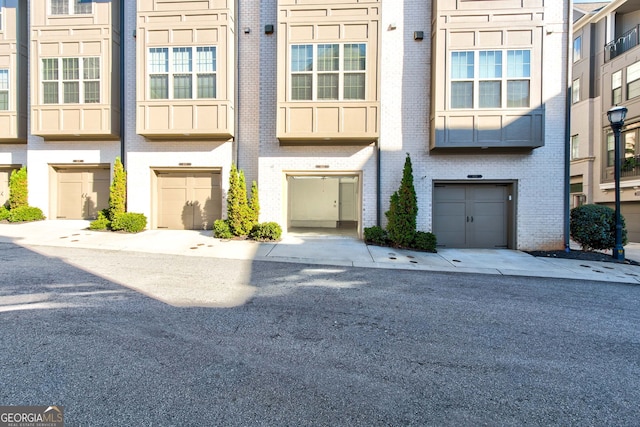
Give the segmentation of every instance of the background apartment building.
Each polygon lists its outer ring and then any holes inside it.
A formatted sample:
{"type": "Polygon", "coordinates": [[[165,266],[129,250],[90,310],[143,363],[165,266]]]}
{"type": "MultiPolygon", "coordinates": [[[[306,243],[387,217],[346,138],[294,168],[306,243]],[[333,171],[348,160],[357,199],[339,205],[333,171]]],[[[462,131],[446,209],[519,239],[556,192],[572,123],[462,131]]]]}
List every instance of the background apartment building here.
{"type": "Polygon", "coordinates": [[[640,150],[638,130],[640,126],[640,50],[638,34],[640,22],[640,0],[615,0],[610,2],[575,4],[574,11],[571,128],[571,202],[573,207],[587,203],[605,204],[614,207],[614,137],[607,118],[607,110],[616,105],[624,105],[629,109],[621,137],[621,213],[625,218],[630,241],[640,241],[640,150]]]}
{"type": "MultiPolygon", "coordinates": [[[[537,0],[403,0],[350,0],[320,1],[298,0],[118,1],[42,0],[30,2],[28,35],[30,131],[12,140],[3,136],[0,154],[2,171],[27,163],[29,170],[30,204],[41,207],[49,218],[90,218],[108,199],[109,168],[117,155],[123,156],[128,174],[128,210],[147,214],[151,228],[210,228],[213,220],[224,216],[228,174],[232,162],[244,170],[248,181],[257,180],[260,189],[261,221],[277,221],[286,230],[303,226],[361,235],[364,227],[385,223],[390,195],[398,188],[406,155],[411,155],[419,206],[418,229],[434,231],[441,245],[452,247],[558,248],[563,246],[567,73],[568,3],[537,0]]],[[[2,17],[11,15],[6,1],[2,17]]]]}

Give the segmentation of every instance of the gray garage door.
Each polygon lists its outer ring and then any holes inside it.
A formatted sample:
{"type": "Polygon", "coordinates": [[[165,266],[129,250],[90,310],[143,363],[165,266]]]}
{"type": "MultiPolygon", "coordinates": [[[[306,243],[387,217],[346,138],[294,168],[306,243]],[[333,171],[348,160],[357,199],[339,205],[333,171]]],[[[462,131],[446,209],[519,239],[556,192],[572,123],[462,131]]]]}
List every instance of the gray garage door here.
{"type": "MultiPolygon", "coordinates": [[[[640,242],[640,202],[621,202],[621,214],[624,218],[627,232],[628,241],[637,243],[640,242]]],[[[614,204],[605,204],[612,209],[616,209],[614,204]]]]}
{"type": "Polygon", "coordinates": [[[158,172],[158,228],[177,229],[211,229],[215,219],[220,219],[222,206],[221,179],[219,172],[158,172]]]}
{"type": "Polygon", "coordinates": [[[97,212],[108,207],[110,179],[110,172],[109,168],[101,167],[97,168],[56,168],[57,182],[57,206],[56,217],[59,219],[96,219],[97,212]]]}
{"type": "Polygon", "coordinates": [[[508,248],[508,201],[510,184],[436,184],[434,188],[434,229],[438,242],[438,246],[457,248],[508,248]]]}

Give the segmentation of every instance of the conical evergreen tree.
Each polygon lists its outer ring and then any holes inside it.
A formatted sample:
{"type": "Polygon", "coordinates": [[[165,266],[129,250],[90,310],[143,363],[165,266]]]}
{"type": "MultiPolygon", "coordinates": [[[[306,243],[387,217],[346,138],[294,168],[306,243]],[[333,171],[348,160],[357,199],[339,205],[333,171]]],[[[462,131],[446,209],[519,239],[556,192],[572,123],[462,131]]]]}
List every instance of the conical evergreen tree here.
{"type": "Polygon", "coordinates": [[[410,246],[414,239],[416,231],[416,224],[418,208],[417,203],[417,198],[413,182],[413,176],[411,160],[408,152],[403,171],[403,177],[399,189],[391,196],[390,203],[390,209],[385,214],[388,220],[387,228],[388,238],[394,245],[405,247],[410,246]]]}
{"type": "Polygon", "coordinates": [[[119,214],[125,213],[126,209],[126,173],[119,157],[116,157],[114,164],[113,176],[113,180],[110,186],[109,205],[109,219],[112,220],[119,214]]]}
{"type": "Polygon", "coordinates": [[[249,207],[251,215],[251,220],[252,226],[259,222],[259,217],[260,211],[259,198],[258,189],[256,181],[252,181],[251,192],[251,197],[249,201],[249,207]]]}

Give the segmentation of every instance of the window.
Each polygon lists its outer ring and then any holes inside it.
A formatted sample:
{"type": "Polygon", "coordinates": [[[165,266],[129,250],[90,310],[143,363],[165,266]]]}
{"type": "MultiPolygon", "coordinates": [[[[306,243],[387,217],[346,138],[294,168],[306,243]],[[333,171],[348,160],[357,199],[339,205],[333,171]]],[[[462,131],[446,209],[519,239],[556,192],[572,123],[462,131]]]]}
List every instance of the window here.
{"type": "MultiPolygon", "coordinates": [[[[622,171],[628,171],[631,164],[634,168],[637,163],[640,155],[639,132],[640,128],[634,128],[632,129],[626,129],[621,132],[620,138],[621,150],[620,154],[622,165],[622,171]]],[[[615,162],[615,141],[614,134],[608,131],[607,136],[607,167],[613,167],[615,162]]]]}
{"type": "Polygon", "coordinates": [[[530,88],[531,62],[529,50],[488,50],[486,51],[460,51],[451,53],[451,84],[450,105],[451,109],[474,108],[517,108],[530,107],[530,88]]]}
{"type": "Polygon", "coordinates": [[[88,0],[51,0],[51,15],[64,15],[87,14],[92,14],[92,2],[88,0]]]}
{"type": "Polygon", "coordinates": [[[580,101],[580,78],[573,80],[572,87],[572,103],[576,103],[580,101]]]}
{"type": "Polygon", "coordinates": [[[631,99],[640,96],[640,61],[627,67],[627,99],[631,99]]]}
{"type": "Polygon", "coordinates": [[[612,105],[619,105],[622,101],[622,70],[612,73],[612,105]]]}
{"type": "Polygon", "coordinates": [[[579,36],[574,39],[573,46],[573,61],[574,63],[580,60],[581,58],[581,36],[579,36]]]}
{"type": "Polygon", "coordinates": [[[149,99],[203,99],[216,97],[216,48],[211,46],[202,47],[178,47],[170,48],[164,47],[150,48],[148,58],[149,80],[149,99]]]}
{"type": "Polygon", "coordinates": [[[9,109],[9,69],[0,69],[0,110],[5,111],[9,109]]]}
{"type": "Polygon", "coordinates": [[[42,86],[43,92],[42,103],[47,104],[100,103],[100,60],[97,56],[87,58],[46,58],[42,60],[42,86]]]}
{"type": "Polygon", "coordinates": [[[0,0],[0,30],[4,29],[4,24],[3,20],[4,16],[4,8],[5,2],[4,0],[0,0]]]}
{"type": "Polygon", "coordinates": [[[572,135],[571,138],[570,142],[571,146],[571,160],[574,160],[579,158],[579,139],[578,135],[572,135]]]}
{"type": "Polygon", "coordinates": [[[364,100],[366,83],[366,44],[323,44],[291,45],[291,52],[290,75],[291,89],[290,100],[364,100]]]}

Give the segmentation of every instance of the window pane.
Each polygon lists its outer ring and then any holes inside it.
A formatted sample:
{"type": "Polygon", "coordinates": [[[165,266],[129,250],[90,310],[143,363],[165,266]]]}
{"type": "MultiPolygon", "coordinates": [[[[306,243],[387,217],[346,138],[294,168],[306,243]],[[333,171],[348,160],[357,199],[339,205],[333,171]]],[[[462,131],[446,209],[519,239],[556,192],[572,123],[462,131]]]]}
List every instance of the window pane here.
{"type": "Polygon", "coordinates": [[[627,84],[627,99],[631,99],[640,96],[640,80],[636,80],[627,84]]]}
{"type": "Polygon", "coordinates": [[[573,81],[572,86],[572,102],[575,103],[580,101],[580,79],[577,79],[573,81]]]}
{"type": "Polygon", "coordinates": [[[479,83],[479,108],[497,108],[501,107],[501,81],[483,81],[479,83]]]}
{"type": "Polygon", "coordinates": [[[624,152],[623,156],[626,160],[626,158],[634,157],[636,154],[636,131],[625,132],[623,136],[624,144],[624,152]]]}
{"type": "Polygon", "coordinates": [[[173,77],[173,85],[174,83],[173,91],[174,99],[192,99],[192,74],[175,74],[173,77]]]}
{"type": "Polygon", "coordinates": [[[451,104],[451,108],[473,108],[473,82],[452,82],[451,104]]]}
{"type": "Polygon", "coordinates": [[[579,140],[577,135],[575,135],[571,137],[571,160],[579,158],[579,140]]]}
{"type": "Polygon", "coordinates": [[[343,98],[347,100],[361,100],[365,99],[365,73],[350,73],[344,75],[344,79],[343,98]]]}
{"type": "Polygon", "coordinates": [[[95,57],[96,58],[83,58],[83,79],[88,80],[96,80],[100,78],[99,58],[95,57]]]}
{"type": "Polygon", "coordinates": [[[9,90],[9,70],[5,69],[4,70],[0,70],[0,90],[9,90]]]}
{"type": "Polygon", "coordinates": [[[297,75],[292,75],[292,100],[312,100],[312,76],[308,74],[299,74],[297,75]]]}
{"type": "Polygon", "coordinates": [[[479,54],[479,78],[502,78],[502,51],[480,51],[479,54]]]}
{"type": "Polygon", "coordinates": [[[150,99],[168,99],[168,75],[151,75],[150,78],[150,99]]]}
{"type": "Polygon", "coordinates": [[[100,82],[84,82],[84,103],[100,103],[100,82]]]}
{"type": "Polygon", "coordinates": [[[63,58],[63,80],[79,80],[79,62],[78,58],[63,58]]]}
{"type": "Polygon", "coordinates": [[[474,52],[468,51],[470,52],[452,52],[451,75],[451,79],[464,79],[473,78],[474,74],[474,52]]]}
{"type": "Polygon", "coordinates": [[[192,71],[192,52],[191,48],[173,48],[173,72],[186,73],[192,71]]]}
{"type": "Polygon", "coordinates": [[[318,84],[318,89],[317,98],[321,100],[325,99],[338,100],[338,84],[339,78],[338,74],[319,74],[317,78],[318,84]]]}
{"type": "Polygon", "coordinates": [[[530,61],[530,50],[508,50],[507,53],[507,77],[514,78],[530,77],[530,70],[531,66],[530,61]]]}
{"type": "Polygon", "coordinates": [[[339,45],[335,44],[329,45],[318,45],[318,59],[317,63],[318,71],[337,71],[339,68],[339,45]]]}
{"type": "Polygon", "coordinates": [[[216,98],[216,74],[198,74],[197,79],[197,84],[198,98],[216,98]]]}
{"type": "Polygon", "coordinates": [[[313,52],[312,45],[293,45],[291,51],[292,55],[291,64],[291,72],[313,71],[313,52]]]}
{"type": "Polygon", "coordinates": [[[607,137],[607,166],[609,167],[614,166],[615,160],[615,144],[614,135],[612,134],[608,134],[607,137]]]}
{"type": "Polygon", "coordinates": [[[197,47],[197,71],[202,72],[216,72],[216,52],[215,47],[197,47]]]}
{"type": "Polygon", "coordinates": [[[168,72],[168,48],[149,48],[149,73],[159,73],[168,72]]]}
{"type": "Polygon", "coordinates": [[[344,71],[361,71],[365,70],[366,64],[366,53],[365,44],[344,44],[344,71]]]}
{"type": "Polygon", "coordinates": [[[529,107],[529,80],[523,81],[507,81],[507,107],[510,108],[529,107]]]}
{"type": "Polygon", "coordinates": [[[574,40],[573,47],[573,61],[575,62],[581,59],[581,37],[579,36],[574,40]]]}
{"type": "Polygon", "coordinates": [[[612,74],[612,89],[620,88],[622,85],[622,70],[620,70],[612,74]]]}
{"type": "Polygon", "coordinates": [[[614,89],[612,95],[612,103],[613,105],[617,105],[621,103],[622,101],[622,89],[620,88],[616,88],[618,89],[614,89]]]}
{"type": "Polygon", "coordinates": [[[79,103],[79,82],[63,82],[64,98],[64,103],[79,103]]]}
{"type": "Polygon", "coordinates": [[[75,2],[75,8],[74,13],[77,14],[90,14],[92,10],[92,2],[87,0],[71,0],[75,2]]]}
{"type": "Polygon", "coordinates": [[[58,93],[58,82],[43,82],[43,104],[56,104],[59,102],[58,93]]]}
{"type": "Polygon", "coordinates": [[[54,15],[65,14],[69,14],[68,3],[69,0],[51,0],[51,13],[54,15]]]}
{"type": "Polygon", "coordinates": [[[0,91],[0,110],[8,110],[9,108],[9,95],[7,91],[0,91]]]}
{"type": "Polygon", "coordinates": [[[43,65],[43,80],[58,80],[58,60],[54,58],[50,58],[48,59],[43,59],[42,63],[43,65]]]}
{"type": "Polygon", "coordinates": [[[637,62],[627,67],[627,81],[629,82],[634,81],[640,79],[640,62],[637,62]]]}

